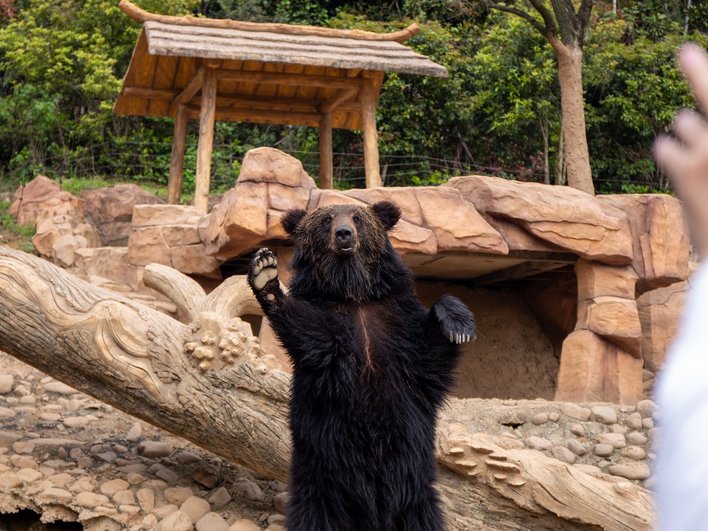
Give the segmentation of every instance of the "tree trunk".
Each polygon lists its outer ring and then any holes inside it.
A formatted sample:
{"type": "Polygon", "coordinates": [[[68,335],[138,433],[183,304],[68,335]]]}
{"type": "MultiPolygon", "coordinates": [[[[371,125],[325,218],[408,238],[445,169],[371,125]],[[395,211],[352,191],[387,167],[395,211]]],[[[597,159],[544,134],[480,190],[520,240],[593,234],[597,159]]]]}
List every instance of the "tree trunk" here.
{"type": "Polygon", "coordinates": [[[582,70],[583,50],[578,46],[565,44],[553,39],[551,43],[554,48],[558,61],[558,73],[561,95],[561,125],[565,143],[565,157],[568,185],[591,194],[595,193],[592,178],[586,132],[583,95],[582,70]]]}
{"type": "MultiPolygon", "coordinates": [[[[184,324],[112,292],[91,285],[34,256],[0,246],[0,349],[68,384],[145,421],[187,439],[223,457],[246,466],[261,476],[286,480],[290,449],[287,415],[289,378],[272,355],[265,353],[239,316],[259,311],[243,277],[231,277],[207,296],[195,281],[170,268],[152,264],[145,269],[145,283],[169,296],[190,322],[184,324]]],[[[591,476],[532,450],[504,450],[491,435],[475,433],[466,401],[451,399],[438,424],[437,456],[441,469],[438,483],[446,508],[449,529],[461,530],[582,529],[650,530],[653,509],[646,489],[609,475],[591,476]]]]}

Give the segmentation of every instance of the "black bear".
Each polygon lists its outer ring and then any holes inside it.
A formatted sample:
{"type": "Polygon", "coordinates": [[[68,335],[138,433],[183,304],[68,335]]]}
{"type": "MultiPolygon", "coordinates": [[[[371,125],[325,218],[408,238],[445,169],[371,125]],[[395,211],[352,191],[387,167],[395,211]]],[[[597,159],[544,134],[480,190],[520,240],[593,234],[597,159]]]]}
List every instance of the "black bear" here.
{"type": "Polygon", "coordinates": [[[435,474],[434,442],[436,414],[452,384],[454,369],[459,356],[459,344],[475,337],[474,316],[459,299],[445,294],[428,312],[416,298],[410,273],[392,246],[387,235],[402,215],[395,204],[384,200],[369,207],[342,205],[321,207],[308,214],[303,210],[290,210],[284,216],[281,223],[295,245],[287,294],[280,287],[275,256],[266,249],[260,249],[250,263],[247,280],[278,338],[293,361],[290,413],[292,451],[287,529],[295,531],[438,531],[444,527],[438,496],[433,486],[435,474]]]}

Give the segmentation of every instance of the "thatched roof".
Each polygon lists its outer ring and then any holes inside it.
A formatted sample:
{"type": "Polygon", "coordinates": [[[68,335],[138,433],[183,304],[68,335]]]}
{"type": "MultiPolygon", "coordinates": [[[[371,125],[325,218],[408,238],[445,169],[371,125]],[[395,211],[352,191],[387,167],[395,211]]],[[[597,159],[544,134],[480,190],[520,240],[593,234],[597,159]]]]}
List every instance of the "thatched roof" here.
{"type": "Polygon", "coordinates": [[[398,42],[414,34],[417,29],[415,25],[394,34],[381,34],[351,30],[270,24],[155,15],[142,11],[125,0],[120,5],[129,15],[144,23],[115,107],[116,114],[152,116],[174,116],[176,103],[186,104],[196,115],[199,109],[199,90],[204,68],[216,69],[218,83],[216,120],[317,126],[322,112],[331,112],[333,128],[361,129],[359,94],[365,77],[373,78],[379,88],[386,71],[446,77],[446,69],[398,42]]]}

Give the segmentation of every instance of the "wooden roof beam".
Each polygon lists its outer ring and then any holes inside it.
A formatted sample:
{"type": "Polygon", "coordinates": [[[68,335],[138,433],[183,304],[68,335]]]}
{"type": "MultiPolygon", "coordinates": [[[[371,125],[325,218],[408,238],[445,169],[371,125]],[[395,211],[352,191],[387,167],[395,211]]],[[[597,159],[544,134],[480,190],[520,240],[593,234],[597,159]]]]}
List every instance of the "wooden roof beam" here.
{"type": "Polygon", "coordinates": [[[313,75],[269,72],[257,71],[259,72],[242,71],[220,70],[218,76],[222,79],[241,82],[261,84],[302,85],[306,85],[312,87],[317,87],[337,89],[354,89],[359,90],[363,85],[362,78],[351,78],[328,76],[317,76],[313,75]]]}
{"type": "MultiPolygon", "coordinates": [[[[350,92],[344,91],[334,99],[328,101],[322,100],[312,100],[293,98],[287,98],[248,96],[217,96],[217,105],[221,108],[235,107],[242,108],[260,104],[274,106],[292,107],[294,111],[271,109],[277,112],[301,112],[317,114],[317,113],[332,112],[325,109],[360,112],[360,104],[352,97],[357,93],[353,90],[350,92]]],[[[148,99],[173,101],[181,92],[167,89],[148,89],[140,87],[125,87],[121,92],[121,96],[148,99]]]]}
{"type": "Polygon", "coordinates": [[[174,100],[174,105],[187,104],[196,94],[202,87],[204,80],[205,68],[201,66],[197,72],[184,89],[174,100]]]}
{"type": "MultiPolygon", "coordinates": [[[[320,121],[320,117],[319,113],[291,112],[265,110],[249,108],[238,109],[217,107],[216,112],[217,120],[225,121],[267,123],[289,125],[306,125],[314,127],[318,127],[320,121]]],[[[201,111],[198,105],[189,105],[188,108],[193,117],[197,117],[201,111]]]]}
{"type": "Polygon", "coordinates": [[[320,110],[323,114],[332,112],[335,109],[341,106],[342,104],[351,99],[356,95],[357,89],[353,88],[349,88],[341,91],[339,95],[320,106],[320,110]]]}
{"type": "Polygon", "coordinates": [[[244,31],[271,32],[282,34],[303,35],[325,37],[348,38],[369,41],[389,41],[404,42],[419,32],[420,28],[418,24],[414,23],[402,30],[390,33],[377,33],[360,30],[349,30],[310,26],[273,23],[258,23],[225,19],[218,19],[200,18],[189,16],[175,16],[155,14],[144,10],[127,0],[121,0],[118,5],[121,10],[134,20],[142,23],[150,20],[169,24],[232,29],[244,31]]]}

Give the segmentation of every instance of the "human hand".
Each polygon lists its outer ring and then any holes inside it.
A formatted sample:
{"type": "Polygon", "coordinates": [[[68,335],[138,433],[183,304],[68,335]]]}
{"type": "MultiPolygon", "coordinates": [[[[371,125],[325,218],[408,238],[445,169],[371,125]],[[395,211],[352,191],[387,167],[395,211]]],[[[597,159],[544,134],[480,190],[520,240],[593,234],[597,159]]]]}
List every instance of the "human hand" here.
{"type": "MultiPolygon", "coordinates": [[[[661,169],[669,176],[677,194],[684,204],[688,214],[690,227],[699,254],[703,259],[708,258],[708,123],[699,113],[683,109],[677,115],[672,125],[675,138],[662,134],[656,141],[654,147],[654,155],[661,169]]],[[[698,105],[704,112],[708,114],[708,55],[701,47],[690,44],[683,47],[679,54],[679,66],[694,92],[698,105]]]]}

